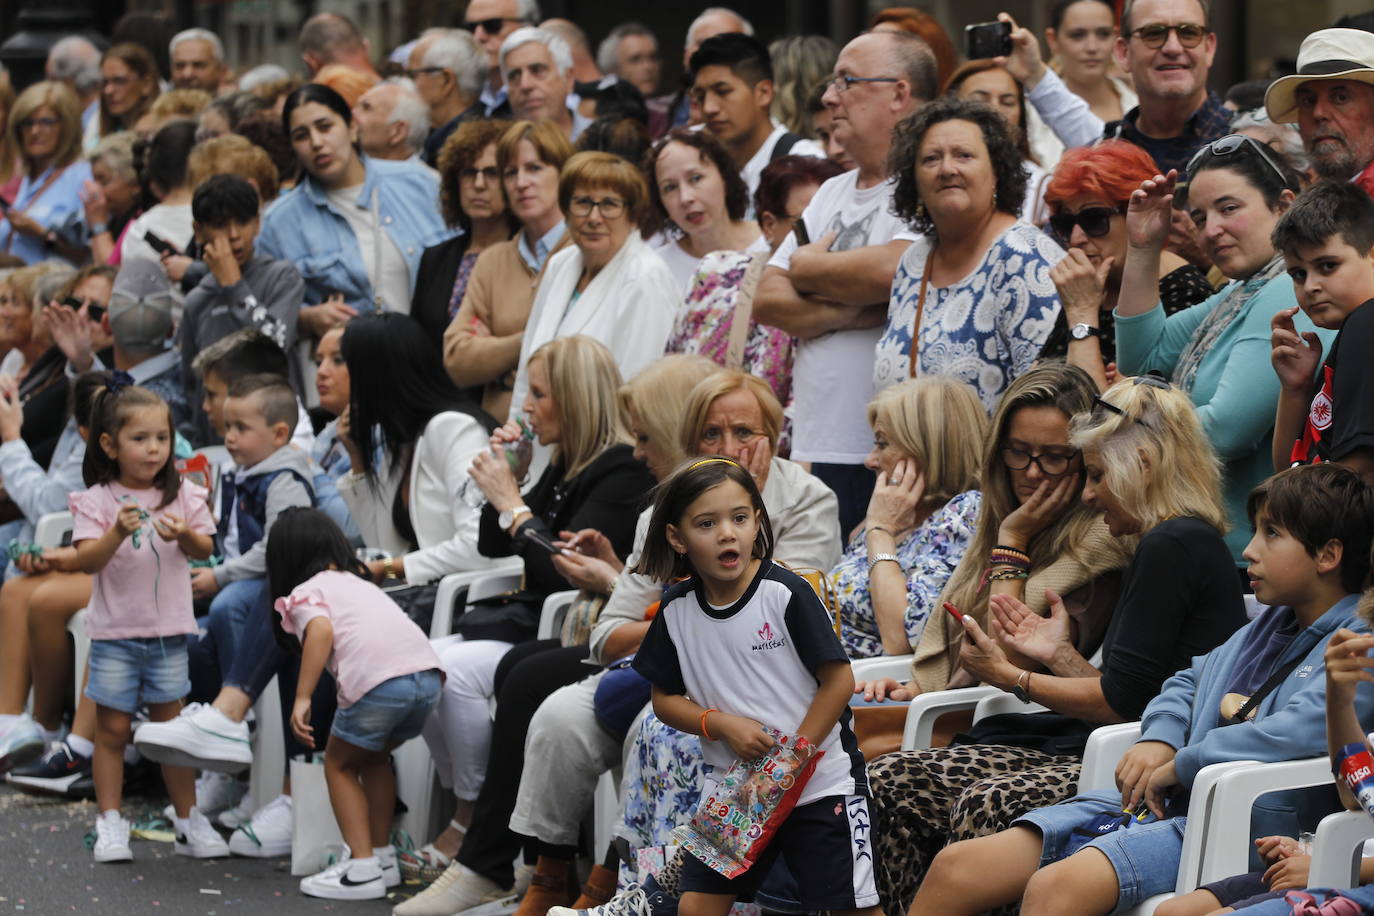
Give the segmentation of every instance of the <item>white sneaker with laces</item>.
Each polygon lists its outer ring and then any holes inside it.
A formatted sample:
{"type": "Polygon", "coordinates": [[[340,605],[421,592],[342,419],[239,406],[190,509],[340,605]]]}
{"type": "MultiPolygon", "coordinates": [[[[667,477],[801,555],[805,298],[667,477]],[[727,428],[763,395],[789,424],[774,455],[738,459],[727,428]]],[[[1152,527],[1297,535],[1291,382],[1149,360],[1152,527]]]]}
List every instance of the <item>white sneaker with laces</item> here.
{"type": "Polygon", "coordinates": [[[174,847],[175,854],[201,859],[229,856],[230,852],[228,845],[206,817],[198,808],[193,807],[186,822],[177,825],[174,847]]]}
{"type": "Polygon", "coordinates": [[[218,815],[216,819],[220,826],[232,831],[251,823],[254,812],[251,795],[246,791],[236,804],[218,815]]]}
{"type": "Polygon", "coordinates": [[[450,916],[511,894],[513,889],[502,888],[495,882],[455,862],[426,889],[416,896],[397,905],[392,911],[393,916],[450,916]]]}
{"type": "Polygon", "coordinates": [[[281,795],[254,813],[250,822],[240,827],[230,836],[228,847],[233,855],[264,858],[291,854],[293,827],[293,810],[291,796],[281,795]]]}
{"type": "Polygon", "coordinates": [[[101,814],[95,821],[96,839],[93,849],[93,855],[96,862],[104,863],[132,861],[133,857],[129,842],[130,824],[118,811],[112,809],[101,814]]]}
{"type": "Polygon", "coordinates": [[[202,704],[192,704],[184,708],[177,718],[163,722],[147,722],[138,727],[133,736],[133,744],[143,756],[158,763],[229,773],[239,772],[251,764],[252,754],[247,723],[233,721],[213,706],[202,704]]]}
{"type": "Polygon", "coordinates": [[[327,899],[344,900],[382,899],[386,894],[386,887],[381,868],[376,857],[365,859],[346,859],[316,874],[303,878],[300,883],[300,890],[305,895],[327,899]]]}

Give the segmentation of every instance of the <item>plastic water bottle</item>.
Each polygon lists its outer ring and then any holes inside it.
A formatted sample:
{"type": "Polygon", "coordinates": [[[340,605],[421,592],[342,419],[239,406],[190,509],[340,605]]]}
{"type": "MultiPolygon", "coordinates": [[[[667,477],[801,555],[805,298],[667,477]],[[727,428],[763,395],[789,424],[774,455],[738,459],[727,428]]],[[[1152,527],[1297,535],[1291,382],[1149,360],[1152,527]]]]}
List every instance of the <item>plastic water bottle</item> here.
{"type": "MultiPolygon", "coordinates": [[[[523,417],[517,417],[516,422],[520,430],[520,436],[515,441],[504,444],[503,451],[512,474],[516,474],[521,465],[527,465],[533,453],[533,433],[523,417]]],[[[481,509],[486,502],[486,496],[470,475],[461,486],[458,496],[472,509],[481,509]]]]}

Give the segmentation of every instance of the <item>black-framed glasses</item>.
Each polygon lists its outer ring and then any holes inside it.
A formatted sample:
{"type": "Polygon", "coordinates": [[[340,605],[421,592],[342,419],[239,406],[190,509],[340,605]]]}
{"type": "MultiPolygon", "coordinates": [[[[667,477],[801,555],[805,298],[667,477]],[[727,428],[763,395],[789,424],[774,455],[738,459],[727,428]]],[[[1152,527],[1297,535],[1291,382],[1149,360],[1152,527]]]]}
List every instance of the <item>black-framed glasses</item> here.
{"type": "Polygon", "coordinates": [[[603,219],[614,220],[623,214],[625,210],[625,202],[617,198],[610,197],[597,200],[588,196],[573,196],[569,202],[569,213],[574,216],[581,217],[586,217],[590,215],[593,209],[598,209],[603,219]]]}
{"type": "Polygon", "coordinates": [[[1211,158],[1229,156],[1243,150],[1252,152],[1268,165],[1284,187],[1296,190],[1289,178],[1275,160],[1273,151],[1266,145],[1248,136],[1240,134],[1230,134],[1202,146],[1189,161],[1186,172],[1190,180],[1200,166],[1211,158]]]}
{"type": "Polygon", "coordinates": [[[1166,43],[1171,32],[1176,34],[1181,46],[1188,49],[1197,47],[1210,31],[1206,26],[1193,23],[1186,23],[1175,25],[1167,25],[1160,23],[1152,23],[1130,31],[1130,36],[1138,38],[1148,49],[1158,49],[1166,43]]]}
{"type": "Polygon", "coordinates": [[[506,22],[526,23],[526,19],[513,17],[492,17],[486,19],[471,21],[464,21],[461,27],[467,31],[474,32],[480,27],[489,34],[498,34],[506,22]]]}
{"type": "MultiPolygon", "coordinates": [[[[1105,400],[1100,396],[1094,397],[1093,406],[1094,410],[1100,408],[1114,415],[1131,420],[1149,429],[1154,430],[1153,425],[1141,418],[1132,417],[1121,408],[1105,400]]],[[[1144,385],[1160,390],[1172,390],[1173,386],[1156,370],[1152,370],[1148,373],[1132,378],[1133,385],[1144,385]]]]}
{"type": "Polygon", "coordinates": [[[826,88],[833,86],[838,93],[846,93],[855,83],[893,83],[900,82],[901,78],[889,77],[859,77],[848,75],[836,75],[826,81],[826,88]]]}
{"type": "Polygon", "coordinates": [[[1110,230],[1112,216],[1123,213],[1124,209],[1120,207],[1089,206],[1075,213],[1060,212],[1050,216],[1049,221],[1052,231],[1061,239],[1067,241],[1070,237],[1075,226],[1081,227],[1084,233],[1089,237],[1098,238],[1105,236],[1110,230]]]}
{"type": "Polygon", "coordinates": [[[1033,462],[1040,470],[1046,477],[1059,477],[1069,472],[1073,462],[1079,453],[1075,451],[1068,454],[1052,452],[1032,453],[1005,443],[1000,450],[1002,460],[1005,466],[1013,470],[1026,470],[1033,462]]]}
{"type": "Polygon", "coordinates": [[[421,75],[442,73],[446,68],[434,66],[428,66],[411,69],[406,69],[404,72],[407,77],[413,81],[418,79],[421,75]]]}

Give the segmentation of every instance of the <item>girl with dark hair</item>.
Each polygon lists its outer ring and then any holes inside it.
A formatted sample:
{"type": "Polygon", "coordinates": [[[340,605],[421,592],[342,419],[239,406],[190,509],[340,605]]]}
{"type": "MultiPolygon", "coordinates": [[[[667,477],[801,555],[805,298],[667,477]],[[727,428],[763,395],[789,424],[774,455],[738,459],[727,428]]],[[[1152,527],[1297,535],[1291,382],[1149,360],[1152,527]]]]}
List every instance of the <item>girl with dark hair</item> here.
{"type": "Polygon", "coordinates": [[[1014,132],[1007,121],[984,103],[946,97],[927,104],[896,128],[888,168],[894,181],[893,212],[923,235],[903,253],[893,283],[887,326],[876,347],[874,387],[883,388],[915,375],[948,374],[970,383],[990,410],[1011,381],[1032,367],[1061,309],[1048,274],[1065,253],[1053,240],[1019,217],[1028,187],[1014,132]]]}
{"type": "Polygon", "coordinates": [[[283,513],[272,528],[266,549],[269,584],[275,607],[274,626],[299,639],[301,662],[290,723],[294,735],[307,747],[317,747],[311,722],[312,696],[326,667],[337,685],[338,705],[325,750],[325,769],[331,805],[351,856],[300,881],[300,890],[306,895],[331,899],[376,899],[386,896],[388,869],[399,881],[390,836],[396,786],[389,752],[418,733],[438,700],[442,678],[438,660],[426,637],[395,602],[368,580],[344,533],[324,512],[301,507],[283,513]]]}
{"type": "MultiPolygon", "coordinates": [[[[1242,554],[1251,532],[1245,503],[1249,491],[1272,472],[1271,439],[1281,383],[1264,359],[1271,346],[1271,319],[1277,312],[1297,307],[1293,285],[1271,240],[1272,230],[1301,187],[1298,176],[1267,146],[1243,135],[1230,135],[1203,146],[1188,165],[1186,186],[1174,171],[1145,181],[1131,195],[1126,216],[1127,247],[1115,317],[1118,370],[1131,376],[1155,369],[1192,397],[1211,442],[1224,464],[1223,489],[1229,525],[1227,542],[1242,573],[1248,564],[1242,554]],[[1208,299],[1167,317],[1161,305],[1160,264],[1176,197],[1193,222],[1202,251],[1232,282],[1208,299]]],[[[1300,312],[1293,319],[1298,332],[1313,332],[1329,347],[1333,332],[1315,328],[1300,312]]]]}
{"type": "Polygon", "coordinates": [[[664,259],[685,297],[703,258],[715,251],[747,252],[760,243],[759,227],[749,219],[749,191],[728,151],[707,132],[676,128],[652,146],[643,165],[649,188],[652,217],[645,237],[659,231],[650,246],[664,259]]]}
{"type": "MultiPolygon", "coordinates": [[[[177,120],[163,126],[140,150],[136,144],[135,154],[140,180],[147,194],[158,202],[132,222],[123,236],[118,251],[118,262],[136,258],[163,262],[167,267],[167,259],[187,254],[193,237],[191,202],[194,190],[188,181],[187,163],[195,141],[196,124],[189,120],[177,120]],[[175,251],[169,254],[153,246],[149,239],[150,234],[173,247],[175,251]]],[[[183,265],[173,276],[177,281],[185,270],[183,265]]],[[[174,294],[180,297],[180,289],[174,286],[174,294]]]]}
{"type": "MultiPolygon", "coordinates": [[[[175,466],[171,411],[155,393],[132,385],[128,376],[117,372],[93,403],[89,433],[95,446],[87,450],[82,476],[89,489],[69,497],[74,518],[72,540],[80,570],[96,575],[85,625],[91,640],[86,694],[96,703],[97,724],[93,768],[99,815],[93,852],[96,862],[130,861],[129,824],[119,812],[123,778],[123,753],[130,739],[133,715],[144,705],[155,723],[176,719],[189,689],[187,637],[197,629],[192,610],[188,558],[205,559],[214,551],[214,524],[209,512],[207,490],[181,479],[175,466]]],[[[229,847],[195,807],[194,770],[169,764],[162,771],[175,811],[176,853],[201,858],[228,855],[229,847]]]]}
{"type": "Polygon", "coordinates": [[[337,91],[313,82],[299,87],[289,95],[282,110],[282,124],[303,170],[301,181],[265,214],[258,244],[267,255],[297,264],[305,283],[305,303],[299,317],[301,333],[317,337],[356,314],[378,311],[409,312],[422,251],[453,234],[439,215],[439,184],[431,171],[416,163],[375,160],[361,154],[350,108],[337,91]]]}

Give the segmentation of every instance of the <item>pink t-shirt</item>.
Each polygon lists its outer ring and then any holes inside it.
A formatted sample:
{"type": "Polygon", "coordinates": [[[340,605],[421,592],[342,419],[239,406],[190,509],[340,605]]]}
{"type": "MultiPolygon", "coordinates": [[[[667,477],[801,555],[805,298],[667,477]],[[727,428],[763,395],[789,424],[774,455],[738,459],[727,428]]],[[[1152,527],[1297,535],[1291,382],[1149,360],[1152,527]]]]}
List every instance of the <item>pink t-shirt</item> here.
{"type": "Polygon", "coordinates": [[[215,528],[208,506],[208,490],[183,479],[176,498],[165,507],[156,508],[162,500],[161,489],[131,490],[116,482],[98,485],[69,495],[69,505],[74,517],[72,543],[102,537],[114,522],[125,499],[131,498],[150,515],[138,534],[139,546],[135,548],[133,536],[125,538],[104,568],[95,575],[86,621],[88,633],[91,639],[151,638],[193,633],[197,630],[192,604],[189,562],[177,543],[164,541],[152,527],[152,521],[168,512],[185,520],[191,531],[213,535],[215,528]]]}
{"type": "Polygon", "coordinates": [[[275,608],[281,616],[284,631],[299,637],[315,617],[327,617],[333,627],[333,648],[326,665],[336,681],[339,708],[349,707],[375,687],[391,678],[441,667],[441,663],[425,635],[397,604],[375,585],[352,573],[329,570],[319,573],[295,588],[288,597],[276,599],[275,608]]]}

